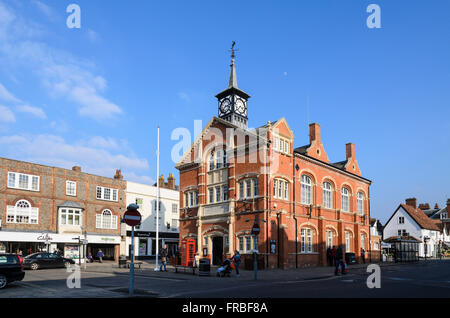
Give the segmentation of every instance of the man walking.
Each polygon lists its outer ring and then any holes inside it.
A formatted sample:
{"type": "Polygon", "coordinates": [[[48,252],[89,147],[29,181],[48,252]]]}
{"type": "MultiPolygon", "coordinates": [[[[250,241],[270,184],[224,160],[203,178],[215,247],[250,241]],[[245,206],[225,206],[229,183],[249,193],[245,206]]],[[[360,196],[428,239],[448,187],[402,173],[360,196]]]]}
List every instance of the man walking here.
{"type": "Polygon", "coordinates": [[[361,257],[364,264],[365,264],[365,252],[364,248],[361,248],[361,257]]]}
{"type": "Polygon", "coordinates": [[[236,272],[236,277],[240,277],[239,270],[239,266],[241,261],[241,257],[238,250],[235,250],[234,256],[233,257],[233,261],[235,266],[236,272]]]}
{"type": "Polygon", "coordinates": [[[340,245],[336,251],[335,264],[335,275],[338,275],[339,267],[341,267],[341,271],[342,275],[345,275],[345,266],[343,258],[343,252],[342,245],[340,245]]]}
{"type": "Polygon", "coordinates": [[[161,250],[160,254],[161,256],[161,260],[160,271],[163,271],[162,268],[164,265],[164,272],[167,272],[166,267],[168,253],[167,249],[167,245],[165,244],[161,250]]]}
{"type": "Polygon", "coordinates": [[[99,257],[99,262],[102,263],[102,259],[104,256],[104,254],[101,249],[100,249],[97,254],[98,259],[99,257]]]}

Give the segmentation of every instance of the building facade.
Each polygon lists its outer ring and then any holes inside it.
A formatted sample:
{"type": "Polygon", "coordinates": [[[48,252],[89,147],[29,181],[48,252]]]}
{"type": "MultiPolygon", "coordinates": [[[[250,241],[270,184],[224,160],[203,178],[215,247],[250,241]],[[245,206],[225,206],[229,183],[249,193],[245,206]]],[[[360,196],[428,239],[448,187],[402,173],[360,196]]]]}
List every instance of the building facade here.
{"type": "Polygon", "coordinates": [[[408,237],[413,238],[419,242],[419,257],[424,258],[425,256],[430,257],[437,257],[437,252],[442,244],[450,246],[450,219],[447,217],[450,210],[450,200],[447,201],[447,207],[442,209],[437,208],[432,212],[428,205],[422,205],[418,208],[416,198],[406,199],[406,204],[400,204],[385,225],[383,232],[383,240],[387,241],[396,238],[408,237]]]}
{"type": "MultiPolygon", "coordinates": [[[[132,203],[138,204],[142,218],[141,225],[135,229],[135,245],[134,255],[138,258],[145,259],[156,255],[156,216],[157,189],[156,184],[152,186],[128,181],[126,190],[127,206],[132,203]]],[[[159,239],[158,248],[160,250],[165,243],[168,248],[169,256],[175,256],[178,251],[179,227],[179,193],[178,188],[175,184],[175,177],[170,173],[167,184],[164,181],[164,176],[160,176],[158,180],[160,187],[160,200],[158,225],[159,231],[158,235],[159,239]]],[[[126,256],[130,257],[131,243],[131,227],[126,226],[127,237],[126,242],[127,249],[126,256]]]]}
{"type": "Polygon", "coordinates": [[[80,167],[75,167],[71,170],[3,158],[0,158],[0,252],[18,253],[19,249],[25,255],[40,251],[48,251],[52,252],[58,249],[63,252],[66,257],[75,258],[83,257],[85,253],[92,253],[95,257],[99,248],[103,251],[106,259],[118,259],[122,239],[120,233],[120,220],[125,210],[125,194],[126,186],[119,169],[113,178],[102,177],[82,172],[80,167]],[[81,248],[79,239],[87,240],[87,246],[81,248]]]}
{"type": "Polygon", "coordinates": [[[251,262],[253,251],[258,250],[258,262],[266,268],[286,268],[326,265],[326,247],[343,245],[347,253],[355,253],[358,260],[361,248],[370,251],[370,181],[362,176],[355,155],[355,144],[346,144],[346,160],[335,163],[330,162],[321,140],[321,126],[315,122],[309,126],[310,144],[302,147],[294,147],[294,135],[284,118],[253,129],[248,129],[247,103],[250,96],[238,88],[233,54],[228,88],[218,94],[218,116],[212,118],[176,166],[180,173],[180,239],[195,238],[197,250],[201,256],[210,258],[213,264],[220,264],[224,258],[232,255],[238,249],[246,262],[251,262]],[[261,230],[258,236],[252,235],[251,229],[256,222],[261,230]]]}

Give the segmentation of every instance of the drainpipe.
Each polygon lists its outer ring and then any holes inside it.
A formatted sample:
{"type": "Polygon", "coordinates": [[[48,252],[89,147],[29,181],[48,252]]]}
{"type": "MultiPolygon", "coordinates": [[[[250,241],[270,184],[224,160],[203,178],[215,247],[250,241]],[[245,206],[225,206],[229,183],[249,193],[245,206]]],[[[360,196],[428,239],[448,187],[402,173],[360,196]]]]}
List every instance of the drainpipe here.
{"type": "Polygon", "coordinates": [[[269,231],[269,211],[271,202],[270,198],[269,189],[269,149],[271,141],[269,139],[267,143],[266,156],[266,260],[267,268],[269,268],[269,256],[270,250],[269,231]]]}
{"type": "Polygon", "coordinates": [[[277,253],[277,267],[279,270],[280,266],[280,248],[281,244],[280,239],[280,230],[279,217],[281,213],[281,211],[279,212],[277,212],[277,246],[278,244],[277,253]]]}

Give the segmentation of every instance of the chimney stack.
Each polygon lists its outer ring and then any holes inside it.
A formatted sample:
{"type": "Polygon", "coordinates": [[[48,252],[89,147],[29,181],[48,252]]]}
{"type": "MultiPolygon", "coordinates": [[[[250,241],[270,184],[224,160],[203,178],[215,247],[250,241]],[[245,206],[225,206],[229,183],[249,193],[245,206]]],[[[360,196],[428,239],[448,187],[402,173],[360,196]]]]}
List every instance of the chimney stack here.
{"type": "Polygon", "coordinates": [[[449,216],[450,214],[450,199],[448,199],[447,202],[447,210],[449,216]]]}
{"type": "Polygon", "coordinates": [[[165,182],[164,175],[160,175],[158,179],[159,185],[160,188],[164,188],[165,186],[165,182]]]}
{"type": "Polygon", "coordinates": [[[121,180],[123,180],[123,175],[121,173],[121,169],[117,169],[116,172],[115,176],[114,174],[114,179],[121,180]]]}
{"type": "Polygon", "coordinates": [[[417,199],[415,198],[409,198],[405,200],[406,204],[407,205],[408,205],[414,208],[415,210],[417,207],[417,199]]]}
{"type": "Polygon", "coordinates": [[[168,188],[171,189],[175,189],[175,179],[172,173],[170,173],[168,179],[168,188]]]}
{"type": "Polygon", "coordinates": [[[440,209],[438,203],[436,203],[434,209],[440,209]]]}
{"type": "Polygon", "coordinates": [[[81,167],[79,166],[74,166],[73,165],[72,170],[77,172],[81,172],[81,167]]]}
{"type": "Polygon", "coordinates": [[[419,204],[419,209],[424,210],[428,210],[430,209],[430,205],[427,203],[421,203],[423,204],[419,204]]]}
{"type": "Polygon", "coordinates": [[[347,143],[346,146],[346,159],[348,160],[350,158],[355,159],[355,144],[351,143],[347,143]]]}
{"type": "Polygon", "coordinates": [[[311,145],[313,141],[317,141],[317,143],[319,143],[321,142],[320,131],[320,125],[316,123],[311,123],[309,126],[310,143],[311,145]]]}

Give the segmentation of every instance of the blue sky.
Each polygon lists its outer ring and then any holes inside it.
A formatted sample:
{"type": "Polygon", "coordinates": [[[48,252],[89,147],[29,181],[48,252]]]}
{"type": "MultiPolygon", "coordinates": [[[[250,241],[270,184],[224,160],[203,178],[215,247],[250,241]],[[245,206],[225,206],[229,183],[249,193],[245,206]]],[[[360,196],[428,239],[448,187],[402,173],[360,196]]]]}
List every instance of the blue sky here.
{"type": "Polygon", "coordinates": [[[121,168],[128,180],[150,183],[156,178],[156,126],[161,125],[161,174],[177,173],[171,158],[171,150],[175,143],[170,137],[174,128],[185,127],[193,133],[195,119],[202,120],[204,126],[217,111],[215,95],[227,86],[230,59],[228,50],[233,39],[239,49],[236,62],[239,87],[252,96],[249,102],[249,126],[256,127],[284,116],[295,133],[295,146],[309,144],[308,123],[321,123],[323,142],[331,162],[345,160],[345,143],[356,143],[356,156],[364,177],[373,180],[371,191],[371,215],[386,221],[397,205],[408,197],[417,197],[419,202],[443,205],[450,196],[449,179],[450,137],[450,21],[448,17],[450,1],[170,1],[0,0],[0,156],[69,168],[80,164],[84,171],[112,177],[115,168],[121,168]],[[381,7],[381,29],[370,29],[366,27],[367,5],[375,3],[381,7]],[[73,2],[81,7],[81,29],[68,29],[66,7],[73,2]]]}

